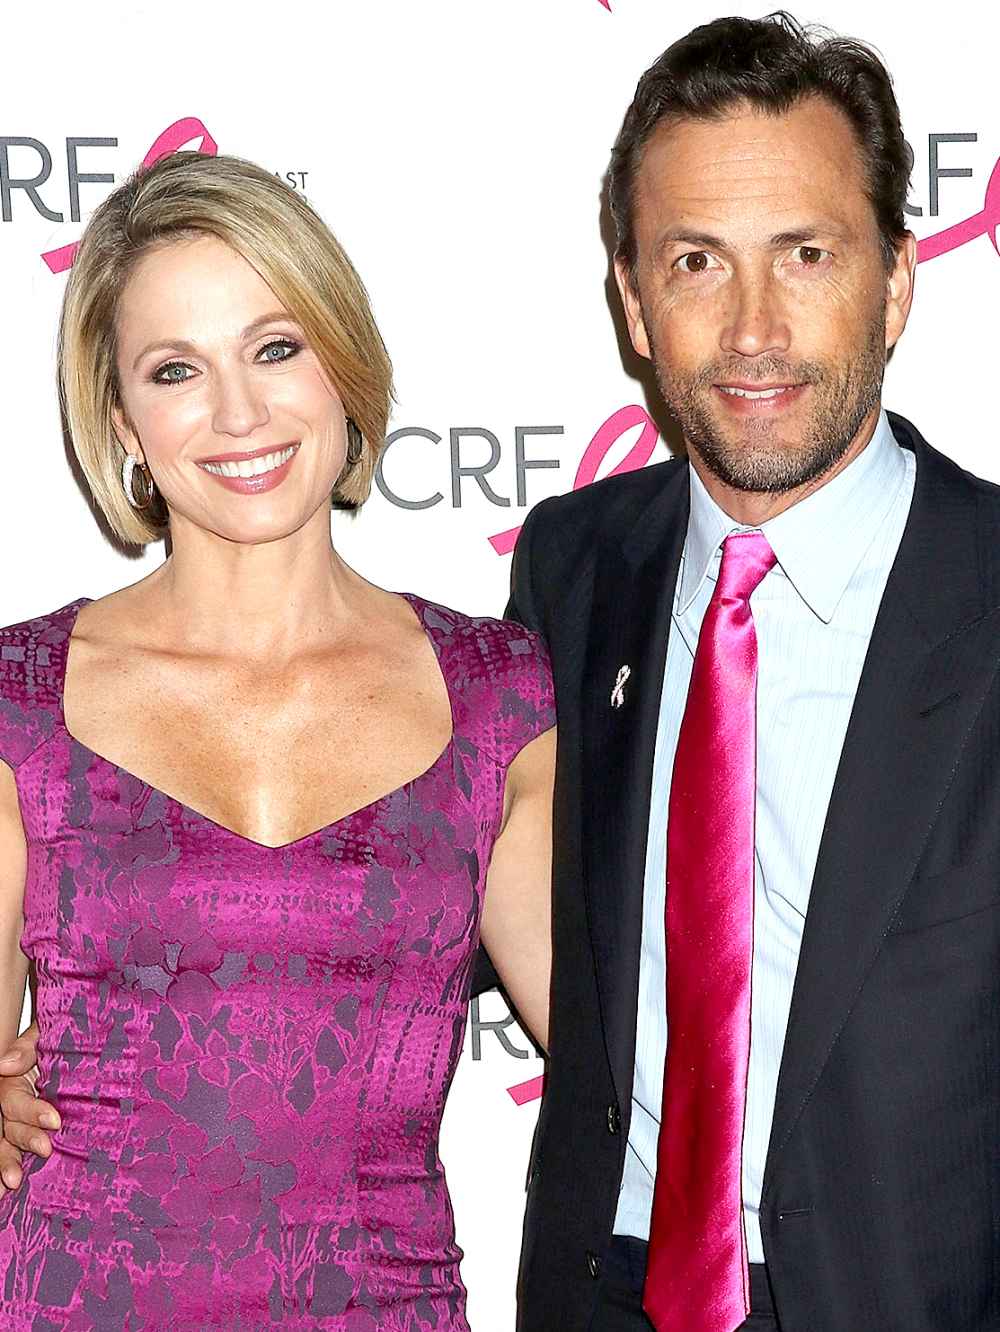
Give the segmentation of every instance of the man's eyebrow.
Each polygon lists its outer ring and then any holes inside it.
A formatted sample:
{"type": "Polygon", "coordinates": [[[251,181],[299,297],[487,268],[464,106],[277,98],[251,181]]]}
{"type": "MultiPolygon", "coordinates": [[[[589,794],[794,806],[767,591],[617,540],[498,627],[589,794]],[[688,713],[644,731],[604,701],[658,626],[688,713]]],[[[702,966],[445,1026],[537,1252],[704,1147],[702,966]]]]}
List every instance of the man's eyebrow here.
{"type": "MultiPolygon", "coordinates": [[[[768,247],[776,250],[796,245],[808,244],[819,238],[847,239],[851,234],[847,228],[825,219],[820,219],[812,223],[773,234],[768,239],[768,247]]],[[[654,256],[658,260],[665,249],[673,244],[684,244],[715,252],[727,253],[732,248],[724,239],[709,233],[684,227],[670,228],[659,236],[655,245],[654,256]]]]}
{"type": "Polygon", "coordinates": [[[817,239],[822,238],[846,239],[850,234],[846,228],[830,222],[821,221],[810,225],[773,234],[769,242],[772,248],[786,248],[790,246],[808,244],[817,239]]]}
{"type": "Polygon", "coordinates": [[[655,254],[657,258],[670,244],[687,244],[714,251],[725,251],[729,248],[724,240],[717,236],[683,227],[668,230],[660,235],[655,246],[655,254]]]}

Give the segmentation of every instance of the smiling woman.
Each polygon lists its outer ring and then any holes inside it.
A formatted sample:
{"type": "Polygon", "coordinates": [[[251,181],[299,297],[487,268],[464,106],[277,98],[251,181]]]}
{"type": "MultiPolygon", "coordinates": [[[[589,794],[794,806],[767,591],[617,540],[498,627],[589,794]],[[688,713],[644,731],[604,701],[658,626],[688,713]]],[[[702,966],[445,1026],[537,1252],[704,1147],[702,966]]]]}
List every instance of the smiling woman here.
{"type": "MultiPolygon", "coordinates": [[[[344,500],[356,505],[366,499],[388,419],[392,369],[359,277],[334,236],[304,200],[262,168],[236,158],[181,152],[134,176],[95,213],[77,255],[66,292],[60,331],[60,379],[64,406],[74,447],[93,494],[115,532],[126,541],[143,544],[164,534],[167,509],[148,487],[141,511],[128,502],[119,480],[124,440],[118,352],[120,304],[134,274],[157,251],[183,240],[212,238],[249,264],[283,308],[255,323],[293,322],[340,396],[365,445],[341,485],[344,500]]],[[[160,383],[179,384],[193,372],[182,360],[195,349],[173,329],[175,336],[143,347],[142,354],[175,353],[152,371],[160,383]]],[[[295,354],[297,342],[273,337],[257,348],[263,361],[279,361],[295,354]]],[[[242,330],[247,338],[260,333],[258,325],[242,330]]]]}
{"type": "MultiPolygon", "coordinates": [[[[132,476],[116,489],[116,502],[129,501],[130,512],[157,496],[166,508],[174,544],[182,530],[205,528],[234,541],[273,539],[306,526],[325,507],[332,492],[350,492],[356,505],[367,495],[372,466],[362,467],[363,457],[377,457],[377,444],[364,445],[362,434],[336,387],[346,376],[328,331],[318,330],[327,352],[321,357],[291,309],[273,309],[275,292],[248,260],[216,237],[198,234],[151,246],[134,265],[116,309],[116,397],[109,414],[132,476]],[[220,501],[224,492],[269,498],[256,504],[220,501]],[[141,498],[135,495],[135,473],[140,467],[146,483],[141,498]]],[[[377,335],[365,301],[362,320],[377,335]]],[[[108,448],[97,448],[99,469],[108,448]]],[[[384,418],[385,392],[377,413],[384,418]]]]}
{"type": "MultiPolygon", "coordinates": [[[[460,1255],[436,1143],[460,1047],[480,936],[539,1041],[547,1039],[553,685],[541,640],[518,624],[469,617],[373,586],[351,570],[331,545],[330,495],[359,505],[367,494],[389,412],[390,367],[362,285],[333,236],[305,204],[266,172],[233,158],[178,155],[129,180],[98,209],[79,248],[60,328],[63,397],[74,445],[98,503],[117,535],[134,543],[170,532],[170,556],[148,579],[0,632],[0,1048],[14,1035],[29,957],[37,972],[39,1090],[58,1106],[59,1131],[23,1171],[7,1155],[0,1188],[0,1326],[350,1328],[350,1332],[468,1332],[460,1255]]],[[[35,1151],[47,1101],[28,1101],[17,1123],[6,1096],[5,1133],[35,1151]]]]}

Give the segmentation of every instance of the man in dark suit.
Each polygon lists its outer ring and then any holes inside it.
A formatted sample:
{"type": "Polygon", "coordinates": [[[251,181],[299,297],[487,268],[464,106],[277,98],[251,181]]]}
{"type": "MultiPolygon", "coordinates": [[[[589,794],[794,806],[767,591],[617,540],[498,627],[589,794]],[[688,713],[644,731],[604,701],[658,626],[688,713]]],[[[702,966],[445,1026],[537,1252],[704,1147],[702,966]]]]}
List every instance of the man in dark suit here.
{"type": "MultiPolygon", "coordinates": [[[[887,72],[863,46],[811,37],[783,18],[716,21],[672,46],[643,77],[614,150],[609,181],[618,234],[617,274],[634,347],[650,359],[685,438],[689,461],[674,461],[542,503],[528,516],[515,557],[510,614],[543,633],[551,651],[559,708],[550,1067],[531,1163],[520,1285],[520,1332],[734,1332],[996,1332],[1000,1315],[1000,493],[937,454],[906,421],[880,410],[884,362],[907,322],[916,252],[903,218],[909,163],[887,72]]],[[[24,1146],[37,1137],[40,1109],[7,1082],[7,1134],[24,1146]]],[[[4,1068],[11,1073],[31,1062],[30,1042],[4,1068]]]]}
{"type": "Polygon", "coordinates": [[[661,1332],[984,1332],[1000,1328],[1000,495],[934,451],[908,422],[879,408],[885,360],[907,322],[916,257],[903,217],[909,162],[887,72],[862,45],[810,36],[782,17],[718,20],[675,44],[644,74],[614,150],[608,181],[618,236],[616,272],[634,347],[650,359],[686,442],[688,461],[673,461],[543,502],[529,516],[516,551],[509,613],[546,636],[554,668],[559,716],[550,1066],[531,1165],[520,1284],[521,1332],[657,1329],[661,1332]]]}

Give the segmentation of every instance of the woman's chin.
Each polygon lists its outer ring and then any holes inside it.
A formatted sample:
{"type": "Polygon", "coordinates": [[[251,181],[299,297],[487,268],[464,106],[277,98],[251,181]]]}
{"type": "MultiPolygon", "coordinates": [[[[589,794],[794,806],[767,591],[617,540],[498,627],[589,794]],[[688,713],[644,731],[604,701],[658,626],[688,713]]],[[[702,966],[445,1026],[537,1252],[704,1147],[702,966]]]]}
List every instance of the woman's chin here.
{"type": "MultiPolygon", "coordinates": [[[[309,523],[313,515],[299,508],[293,513],[288,512],[287,506],[262,506],[253,510],[248,506],[247,511],[239,514],[214,514],[196,525],[204,532],[236,545],[258,545],[274,543],[293,537],[309,523]]],[[[175,545],[178,538],[183,539],[178,532],[175,538],[175,545]]]]}

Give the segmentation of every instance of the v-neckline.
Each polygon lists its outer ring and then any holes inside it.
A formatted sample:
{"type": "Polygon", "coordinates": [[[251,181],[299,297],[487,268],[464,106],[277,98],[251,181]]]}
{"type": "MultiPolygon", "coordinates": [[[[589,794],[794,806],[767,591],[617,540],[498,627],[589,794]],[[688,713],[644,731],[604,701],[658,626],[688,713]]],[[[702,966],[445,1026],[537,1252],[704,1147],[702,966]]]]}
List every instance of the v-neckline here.
{"type": "Polygon", "coordinates": [[[451,730],[445,746],[429,767],[378,797],[299,837],[277,845],[263,843],[228,827],[87,745],[72,734],[66,722],[65,711],[65,690],[72,637],[80,611],[93,600],[85,597],[69,604],[60,614],[70,616],[62,649],[61,674],[58,682],[57,701],[58,707],[57,726],[71,744],[93,760],[112,768],[150,794],[161,797],[187,815],[244,845],[264,851],[284,852],[292,850],[331,833],[343,825],[369,812],[428,778],[449,759],[456,741],[456,718],[455,701],[447,673],[443,668],[438,642],[427,625],[422,611],[431,604],[411,592],[394,593],[407,602],[432,648],[449,703],[451,730]]]}

